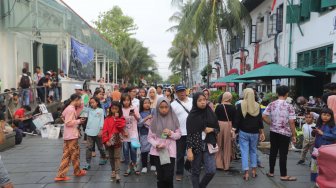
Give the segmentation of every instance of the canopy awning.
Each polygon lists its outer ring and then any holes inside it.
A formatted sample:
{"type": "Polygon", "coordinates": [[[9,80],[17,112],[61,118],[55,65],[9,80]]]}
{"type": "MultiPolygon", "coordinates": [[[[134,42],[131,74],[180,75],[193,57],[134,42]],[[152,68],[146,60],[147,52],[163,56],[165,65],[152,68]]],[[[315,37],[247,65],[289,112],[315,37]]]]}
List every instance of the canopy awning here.
{"type": "Polygon", "coordinates": [[[239,80],[254,80],[272,79],[289,78],[308,77],[313,77],[315,76],[306,73],[289,68],[273,63],[267,63],[269,64],[263,66],[259,68],[246,73],[246,74],[239,76],[234,79],[239,80]]]}
{"type": "Polygon", "coordinates": [[[219,83],[250,83],[255,81],[238,80],[236,78],[240,75],[236,74],[232,74],[224,77],[222,77],[212,82],[219,83]]]}

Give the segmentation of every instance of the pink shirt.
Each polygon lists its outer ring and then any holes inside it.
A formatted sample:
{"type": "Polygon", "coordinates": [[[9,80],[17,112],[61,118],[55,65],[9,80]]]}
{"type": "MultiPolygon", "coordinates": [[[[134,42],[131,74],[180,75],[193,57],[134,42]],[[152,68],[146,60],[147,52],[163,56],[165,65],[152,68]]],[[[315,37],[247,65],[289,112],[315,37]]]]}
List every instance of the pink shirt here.
{"type": "Polygon", "coordinates": [[[80,124],[80,120],[78,119],[77,121],[78,114],[75,107],[73,105],[69,105],[63,112],[62,115],[64,119],[64,124],[65,124],[64,128],[63,139],[65,140],[69,140],[78,139],[79,137],[78,125],[80,124]]]}
{"type": "Polygon", "coordinates": [[[137,124],[138,122],[134,116],[130,116],[129,114],[131,109],[134,109],[135,116],[138,118],[140,118],[140,115],[138,109],[131,106],[132,107],[125,109],[127,108],[122,108],[123,114],[124,117],[126,121],[126,125],[124,130],[129,134],[128,138],[123,138],[123,142],[130,142],[132,137],[138,139],[138,135],[137,124]]]}
{"type": "Polygon", "coordinates": [[[176,140],[180,139],[181,135],[182,134],[180,129],[177,129],[174,133],[172,130],[171,134],[172,133],[170,137],[166,139],[163,139],[159,137],[155,134],[151,132],[151,128],[150,130],[149,128],[148,141],[152,146],[150,150],[150,154],[155,156],[159,156],[159,153],[156,147],[159,144],[163,144],[168,150],[168,152],[171,158],[176,158],[176,140]]]}

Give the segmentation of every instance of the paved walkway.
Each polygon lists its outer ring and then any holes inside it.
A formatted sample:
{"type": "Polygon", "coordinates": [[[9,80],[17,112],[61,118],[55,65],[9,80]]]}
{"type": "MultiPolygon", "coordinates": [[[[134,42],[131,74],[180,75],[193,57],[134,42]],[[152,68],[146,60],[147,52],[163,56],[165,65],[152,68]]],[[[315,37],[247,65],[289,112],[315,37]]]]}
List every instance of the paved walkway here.
{"type": "MultiPolygon", "coordinates": [[[[1,153],[2,158],[7,169],[16,188],[52,188],[56,187],[77,188],[103,188],[107,187],[140,188],[152,188],[156,187],[156,178],[154,174],[150,173],[145,175],[137,176],[133,175],[126,178],[122,177],[122,182],[118,184],[111,182],[109,177],[111,173],[109,164],[102,166],[98,166],[99,156],[93,160],[92,168],[85,177],[77,178],[71,176],[71,180],[66,183],[55,183],[53,180],[56,174],[61,157],[62,151],[62,140],[49,140],[38,137],[31,137],[23,139],[23,144],[1,153]]],[[[268,168],[262,169],[258,169],[259,176],[255,179],[251,179],[247,182],[244,182],[240,170],[240,161],[233,161],[231,172],[226,172],[218,171],[215,177],[210,183],[209,188],[227,187],[234,188],[280,188],[284,187],[307,188],[314,186],[310,182],[309,166],[305,165],[295,165],[299,157],[299,153],[289,152],[288,171],[289,175],[294,175],[298,177],[298,181],[294,182],[281,182],[279,179],[279,170],[276,169],[276,178],[269,178],[264,175],[268,168]]],[[[192,187],[188,176],[181,182],[175,182],[175,188],[187,188],[192,187]]],[[[268,156],[264,154],[259,154],[264,166],[268,165],[268,156]]],[[[84,164],[84,144],[81,144],[81,164],[84,164]]],[[[69,174],[72,173],[72,169],[70,169],[69,174]]],[[[124,169],[126,165],[122,165],[124,169]]]]}

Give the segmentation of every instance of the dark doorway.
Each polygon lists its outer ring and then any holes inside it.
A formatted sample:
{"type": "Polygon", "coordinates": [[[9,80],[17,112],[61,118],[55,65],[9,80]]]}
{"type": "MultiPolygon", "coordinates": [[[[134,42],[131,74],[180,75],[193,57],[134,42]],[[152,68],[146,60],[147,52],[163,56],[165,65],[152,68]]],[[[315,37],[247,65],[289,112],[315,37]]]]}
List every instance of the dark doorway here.
{"type": "Polygon", "coordinates": [[[57,45],[45,44],[44,43],[42,47],[43,49],[43,71],[45,72],[51,70],[55,71],[56,73],[58,70],[58,60],[57,45]]]}
{"type": "Polygon", "coordinates": [[[323,92],[323,86],[326,84],[331,82],[331,73],[325,72],[317,72],[313,71],[315,72],[307,72],[310,74],[316,76],[312,78],[297,78],[296,81],[296,90],[298,95],[296,96],[303,96],[307,97],[312,96],[322,96],[323,92]]]}

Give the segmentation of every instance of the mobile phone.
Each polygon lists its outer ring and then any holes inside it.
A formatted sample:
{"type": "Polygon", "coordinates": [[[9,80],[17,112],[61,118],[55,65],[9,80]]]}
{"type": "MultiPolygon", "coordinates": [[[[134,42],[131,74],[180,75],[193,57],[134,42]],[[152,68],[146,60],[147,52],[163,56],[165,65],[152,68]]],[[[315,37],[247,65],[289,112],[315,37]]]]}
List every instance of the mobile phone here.
{"type": "Polygon", "coordinates": [[[129,113],[130,115],[133,114],[134,114],[134,109],[131,109],[129,113]]]}
{"type": "Polygon", "coordinates": [[[312,129],[316,129],[316,127],[311,127],[312,129]]]}

